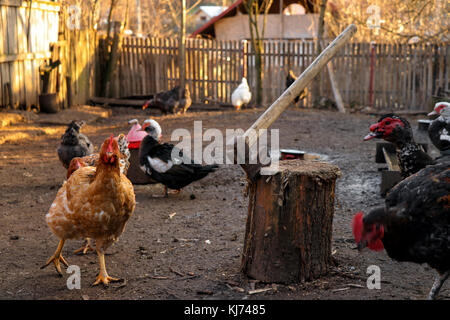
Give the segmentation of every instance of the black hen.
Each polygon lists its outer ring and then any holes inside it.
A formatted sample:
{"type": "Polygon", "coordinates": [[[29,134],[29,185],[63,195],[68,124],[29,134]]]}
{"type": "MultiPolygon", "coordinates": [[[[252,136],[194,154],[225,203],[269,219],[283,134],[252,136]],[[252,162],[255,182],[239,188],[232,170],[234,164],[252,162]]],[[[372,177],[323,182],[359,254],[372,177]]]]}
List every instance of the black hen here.
{"type": "Polygon", "coordinates": [[[165,186],[165,190],[164,197],[168,196],[167,188],[174,189],[178,194],[179,190],[193,182],[201,179],[217,169],[218,165],[202,165],[196,164],[189,160],[183,159],[182,151],[176,148],[171,144],[159,142],[161,137],[161,129],[158,123],[154,120],[146,120],[143,125],[142,130],[145,130],[148,134],[141,142],[139,152],[139,159],[141,169],[155,180],[165,186]]]}
{"type": "MultiPolygon", "coordinates": [[[[297,78],[291,69],[289,72],[286,78],[286,83],[285,81],[286,86],[286,90],[287,89],[294,83],[297,78]]],[[[303,90],[299,96],[295,97],[294,102],[295,103],[297,103],[300,99],[304,99],[306,93],[306,89],[304,90],[303,90]]]]}
{"type": "Polygon", "coordinates": [[[402,176],[405,178],[415,173],[429,165],[437,163],[426,153],[422,150],[421,146],[416,143],[413,138],[413,133],[409,122],[405,119],[394,114],[386,114],[381,117],[378,122],[370,126],[370,133],[363,139],[366,141],[375,138],[380,138],[392,143],[395,146],[402,176]]]}
{"type": "Polygon", "coordinates": [[[170,113],[173,114],[181,114],[186,112],[191,105],[192,101],[190,95],[188,87],[180,91],[180,86],[175,86],[174,88],[168,91],[160,92],[156,94],[153,98],[147,101],[143,107],[143,109],[150,107],[158,109],[164,114],[170,113]]]}
{"type": "Polygon", "coordinates": [[[82,157],[90,155],[94,152],[94,147],[90,140],[83,134],[79,132],[81,127],[84,125],[84,121],[77,121],[73,120],[68,126],[65,132],[61,137],[61,143],[57,150],[58,156],[63,165],[67,169],[71,161],[75,157],[82,157]]]}
{"type": "Polygon", "coordinates": [[[374,209],[365,216],[360,212],[353,219],[353,234],[360,250],[366,246],[373,250],[380,250],[384,247],[388,255],[394,260],[418,263],[426,263],[437,271],[438,275],[429,295],[429,299],[434,299],[443,284],[450,274],[450,158],[447,159],[438,164],[430,166],[405,179],[395,186],[388,194],[385,201],[385,207],[374,209]]]}

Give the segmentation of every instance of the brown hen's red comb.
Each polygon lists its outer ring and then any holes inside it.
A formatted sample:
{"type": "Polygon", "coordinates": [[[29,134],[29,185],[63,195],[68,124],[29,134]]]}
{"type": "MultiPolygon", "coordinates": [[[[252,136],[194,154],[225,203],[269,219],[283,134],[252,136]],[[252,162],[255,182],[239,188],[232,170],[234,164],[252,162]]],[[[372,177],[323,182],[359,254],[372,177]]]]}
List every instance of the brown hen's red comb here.
{"type": "Polygon", "coordinates": [[[107,152],[113,152],[112,147],[112,145],[114,138],[112,133],[111,135],[108,147],[107,148],[107,152]]]}

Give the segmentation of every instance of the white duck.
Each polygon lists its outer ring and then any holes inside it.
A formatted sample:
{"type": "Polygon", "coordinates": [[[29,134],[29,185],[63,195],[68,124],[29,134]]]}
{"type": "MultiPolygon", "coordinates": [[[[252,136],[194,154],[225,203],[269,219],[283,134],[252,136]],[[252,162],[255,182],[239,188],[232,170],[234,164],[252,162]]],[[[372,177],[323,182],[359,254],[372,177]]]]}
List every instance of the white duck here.
{"type": "Polygon", "coordinates": [[[231,97],[232,103],[232,104],[238,112],[242,106],[246,105],[250,102],[252,95],[249,88],[246,77],[243,77],[241,83],[233,92],[231,97]]]}

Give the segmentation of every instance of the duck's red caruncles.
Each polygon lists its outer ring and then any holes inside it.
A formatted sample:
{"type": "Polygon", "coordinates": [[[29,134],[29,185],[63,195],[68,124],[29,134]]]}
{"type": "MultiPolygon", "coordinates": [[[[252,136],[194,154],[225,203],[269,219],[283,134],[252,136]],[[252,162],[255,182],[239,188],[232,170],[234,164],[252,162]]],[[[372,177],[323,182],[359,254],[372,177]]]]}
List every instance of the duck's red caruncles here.
{"type": "Polygon", "coordinates": [[[422,150],[421,146],[416,143],[413,138],[413,133],[409,122],[405,119],[394,114],[386,114],[381,117],[378,122],[370,126],[370,133],[364,137],[364,142],[376,138],[383,139],[394,144],[399,162],[399,164],[403,178],[405,178],[428,166],[436,163],[427,153],[422,150]]]}

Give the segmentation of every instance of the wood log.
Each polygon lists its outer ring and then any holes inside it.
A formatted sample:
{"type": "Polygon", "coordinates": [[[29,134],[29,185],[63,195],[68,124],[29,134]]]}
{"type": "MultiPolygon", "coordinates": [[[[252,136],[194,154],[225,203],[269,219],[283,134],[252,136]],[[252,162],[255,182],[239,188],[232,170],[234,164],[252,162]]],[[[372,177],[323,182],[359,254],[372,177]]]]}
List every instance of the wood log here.
{"type": "Polygon", "coordinates": [[[109,98],[99,97],[91,97],[88,101],[94,104],[100,104],[102,105],[107,104],[111,106],[127,106],[131,107],[140,108],[141,110],[142,106],[146,103],[146,100],[128,99],[109,98]]]}
{"type": "Polygon", "coordinates": [[[335,181],[341,175],[338,167],[326,163],[295,159],[297,160],[280,161],[278,173],[272,176],[258,175],[256,182],[249,185],[249,203],[244,246],[241,269],[246,276],[266,282],[295,283],[311,280],[327,273],[332,263],[331,254],[332,226],[334,210],[334,203],[335,181]]]}

